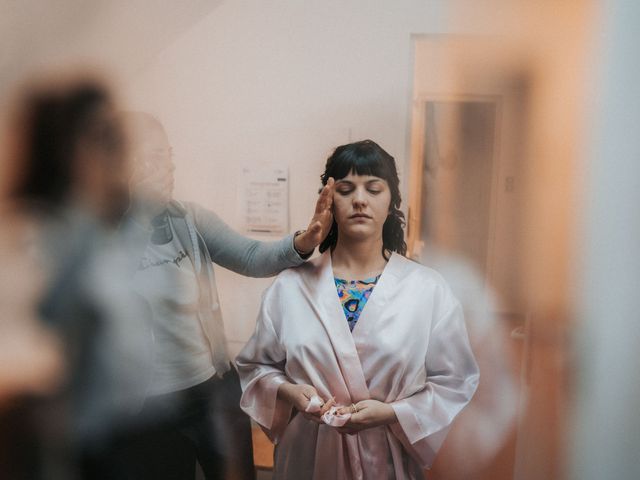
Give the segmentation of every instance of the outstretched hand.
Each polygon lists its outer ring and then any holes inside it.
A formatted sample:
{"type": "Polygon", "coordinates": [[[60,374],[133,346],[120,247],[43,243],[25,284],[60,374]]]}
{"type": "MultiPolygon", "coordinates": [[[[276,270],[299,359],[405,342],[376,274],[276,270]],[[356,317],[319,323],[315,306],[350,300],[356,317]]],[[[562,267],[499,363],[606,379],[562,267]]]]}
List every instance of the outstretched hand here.
{"type": "Polygon", "coordinates": [[[310,253],[325,239],[331,228],[333,221],[332,206],[333,202],[334,184],[334,178],[329,178],[326,184],[321,191],[317,201],[315,211],[313,216],[306,231],[295,237],[295,246],[298,252],[305,253],[310,253]]]}

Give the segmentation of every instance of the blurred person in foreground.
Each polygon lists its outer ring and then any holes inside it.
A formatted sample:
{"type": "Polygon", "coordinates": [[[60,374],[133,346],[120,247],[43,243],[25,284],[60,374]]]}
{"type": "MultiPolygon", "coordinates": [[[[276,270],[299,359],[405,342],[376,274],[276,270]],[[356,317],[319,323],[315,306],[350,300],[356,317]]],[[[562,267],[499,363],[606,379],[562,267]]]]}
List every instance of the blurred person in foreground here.
{"type": "Polygon", "coordinates": [[[251,432],[249,420],[239,408],[240,388],[236,370],[230,365],[213,268],[213,263],[243,275],[255,277],[267,277],[304,262],[325,237],[331,225],[332,181],[320,194],[308,229],[274,242],[263,242],[250,239],[233,231],[213,212],[194,204],[173,199],[173,164],[171,146],[164,128],[156,118],[143,112],[122,113],[122,120],[130,137],[135,170],[132,180],[132,206],[125,220],[146,235],[146,242],[140,252],[134,279],[137,292],[146,299],[151,309],[153,340],[150,344],[154,357],[153,369],[149,373],[145,403],[138,417],[149,420],[146,428],[134,433],[129,444],[130,464],[135,478],[164,479],[194,479],[197,460],[207,479],[232,478],[254,479],[251,432]]]}
{"type": "Polygon", "coordinates": [[[327,161],[322,181],[335,178],[334,223],[326,240],[321,245],[322,256],[302,266],[282,272],[264,295],[254,335],[236,358],[243,386],[242,408],[258,422],[276,445],[274,479],[391,479],[404,480],[424,478],[423,470],[431,465],[454,419],[470,401],[478,385],[479,371],[467,337],[461,305],[438,272],[406,259],[398,175],[394,159],[371,139],[338,147],[327,161]]]}
{"type": "Polygon", "coordinates": [[[21,479],[35,472],[33,465],[37,460],[37,445],[35,420],[30,413],[32,405],[53,394],[59,387],[64,377],[63,346],[55,333],[40,322],[35,304],[42,293],[42,274],[28,252],[24,241],[31,224],[11,206],[2,201],[2,213],[0,223],[0,260],[2,267],[0,274],[0,478],[21,479]]]}
{"type": "MultiPolygon", "coordinates": [[[[423,228],[423,237],[412,254],[422,264],[435,269],[443,275],[461,304],[470,342],[482,374],[482,379],[471,402],[464,410],[447,436],[447,440],[432,469],[435,477],[444,480],[462,480],[512,469],[518,408],[526,402],[526,385],[519,385],[520,357],[516,353],[518,337],[527,335],[524,325],[511,333],[515,325],[500,314],[504,310],[486,275],[478,269],[471,260],[456,252],[451,246],[437,245],[435,239],[430,238],[428,230],[423,228]]],[[[443,170],[438,168],[426,168],[422,176],[422,195],[426,205],[438,204],[437,192],[434,188],[442,179],[443,170]]],[[[447,219],[445,209],[432,211],[433,218],[423,219],[426,223],[434,225],[447,219]]],[[[452,218],[447,218],[451,222],[457,222],[452,218]]]]}
{"type": "Polygon", "coordinates": [[[11,158],[15,169],[8,196],[15,208],[31,225],[31,232],[25,240],[42,276],[42,291],[36,300],[40,321],[54,332],[63,344],[67,382],[54,394],[32,406],[27,415],[34,420],[33,462],[24,478],[122,478],[119,463],[112,454],[119,431],[125,428],[128,418],[141,404],[141,372],[146,371],[151,358],[143,340],[148,334],[146,305],[134,295],[128,281],[131,261],[127,256],[122,234],[116,227],[129,203],[128,183],[130,176],[122,131],[115,115],[115,103],[107,85],[92,76],[69,75],[62,78],[49,77],[44,81],[27,86],[17,107],[12,124],[12,136],[16,139],[11,158]]]}
{"type": "Polygon", "coordinates": [[[471,346],[483,375],[474,397],[461,414],[450,432],[433,468],[434,474],[439,478],[450,480],[464,480],[494,467],[494,462],[505,461],[499,456],[514,444],[517,414],[520,398],[517,372],[521,369],[512,346],[514,340],[507,329],[510,325],[498,317],[499,303],[485,280],[469,261],[454,254],[430,246],[423,248],[419,256],[420,262],[438,270],[451,286],[452,290],[461,303],[471,346]]]}
{"type": "Polygon", "coordinates": [[[34,421],[31,415],[31,405],[50,395],[58,389],[64,376],[63,350],[59,337],[50,329],[43,325],[38,316],[37,302],[42,294],[43,286],[42,274],[25,241],[30,235],[33,224],[9,197],[7,190],[13,187],[15,136],[3,125],[0,157],[2,170],[0,192],[0,260],[2,267],[0,274],[0,478],[22,478],[32,475],[36,470],[30,466],[37,460],[34,450],[37,446],[34,421]]]}

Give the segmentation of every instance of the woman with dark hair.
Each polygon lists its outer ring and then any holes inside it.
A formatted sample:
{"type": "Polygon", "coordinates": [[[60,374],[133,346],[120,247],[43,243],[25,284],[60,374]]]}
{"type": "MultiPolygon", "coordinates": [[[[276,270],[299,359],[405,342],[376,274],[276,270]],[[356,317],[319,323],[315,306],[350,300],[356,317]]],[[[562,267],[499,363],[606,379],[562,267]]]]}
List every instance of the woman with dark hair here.
{"type": "Polygon", "coordinates": [[[119,124],[116,120],[113,100],[109,90],[101,82],[91,79],[78,79],[60,85],[31,87],[27,92],[14,121],[14,132],[19,139],[14,157],[16,171],[14,175],[13,184],[9,189],[9,198],[24,210],[44,215],[57,214],[66,209],[80,207],[100,221],[117,222],[129,203],[128,184],[129,172],[126,160],[124,135],[119,124]]]}
{"type": "MultiPolygon", "coordinates": [[[[327,167],[321,178],[323,186],[328,182],[329,178],[342,179],[351,174],[362,176],[373,176],[387,180],[390,196],[390,202],[387,216],[383,224],[382,237],[382,256],[388,261],[390,252],[396,252],[402,255],[406,254],[406,246],[403,229],[405,225],[404,216],[400,209],[401,199],[399,188],[399,182],[394,159],[376,143],[369,140],[337,147],[327,163],[327,167]]],[[[334,220],[331,230],[320,246],[321,253],[329,248],[333,249],[336,245],[338,237],[338,227],[336,221],[334,220]]]]}
{"type": "MultiPolygon", "coordinates": [[[[8,189],[7,202],[27,226],[22,233],[23,261],[34,268],[34,280],[42,286],[33,299],[39,322],[62,344],[64,379],[47,396],[28,408],[20,425],[26,430],[32,421],[34,431],[23,434],[33,438],[33,445],[19,454],[34,457],[26,464],[33,478],[125,478],[116,460],[116,437],[127,428],[132,411],[140,408],[143,376],[152,360],[143,346],[148,333],[149,310],[131,290],[129,270],[134,259],[128,256],[125,241],[134,243],[136,238],[119,235],[116,227],[129,202],[129,175],[125,138],[116,116],[116,107],[110,90],[101,80],[73,76],[54,83],[48,78],[26,86],[11,119],[13,150],[8,153],[14,169],[8,189]]],[[[13,445],[21,445],[19,434],[12,434],[13,445]]],[[[27,478],[14,473],[11,478],[27,478]]]]}
{"type": "Polygon", "coordinates": [[[471,399],[479,379],[478,368],[470,348],[460,305],[439,273],[406,259],[398,178],[394,159],[373,141],[367,140],[338,147],[328,159],[322,180],[335,179],[333,228],[321,246],[322,256],[299,267],[282,272],[265,293],[254,335],[236,359],[243,387],[242,407],[265,431],[276,445],[274,479],[424,479],[423,469],[430,466],[454,418],[471,399]]]}

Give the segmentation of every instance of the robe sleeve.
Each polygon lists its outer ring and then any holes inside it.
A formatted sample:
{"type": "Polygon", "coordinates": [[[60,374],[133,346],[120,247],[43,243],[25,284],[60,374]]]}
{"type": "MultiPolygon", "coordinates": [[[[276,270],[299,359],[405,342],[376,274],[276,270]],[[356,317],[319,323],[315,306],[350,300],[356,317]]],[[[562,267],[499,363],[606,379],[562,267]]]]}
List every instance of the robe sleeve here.
{"type": "Polygon", "coordinates": [[[273,326],[272,319],[272,313],[277,304],[275,297],[269,294],[273,291],[273,286],[264,294],[254,333],[236,358],[236,363],[240,377],[243,394],[241,398],[240,406],[251,418],[259,424],[274,443],[278,443],[280,437],[288,424],[292,410],[291,404],[279,398],[277,392],[280,385],[290,381],[284,372],[284,367],[286,355],[273,326]]]}
{"type": "Polygon", "coordinates": [[[430,468],[453,420],[471,399],[477,387],[479,379],[479,370],[470,346],[466,329],[461,305],[456,301],[435,324],[431,332],[426,357],[427,378],[425,383],[419,386],[416,392],[409,396],[391,403],[398,421],[390,426],[391,430],[409,452],[426,468],[430,468]]]}

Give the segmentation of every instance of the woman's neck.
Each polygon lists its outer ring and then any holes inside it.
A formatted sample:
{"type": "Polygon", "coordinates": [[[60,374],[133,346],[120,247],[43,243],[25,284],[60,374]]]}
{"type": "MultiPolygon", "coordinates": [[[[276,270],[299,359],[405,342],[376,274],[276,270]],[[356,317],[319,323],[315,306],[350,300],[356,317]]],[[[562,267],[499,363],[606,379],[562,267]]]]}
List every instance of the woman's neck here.
{"type": "Polygon", "coordinates": [[[383,243],[382,238],[357,241],[339,237],[336,246],[332,252],[332,266],[335,275],[341,278],[350,279],[361,279],[370,277],[381,273],[385,266],[387,261],[382,254],[383,243]]]}

